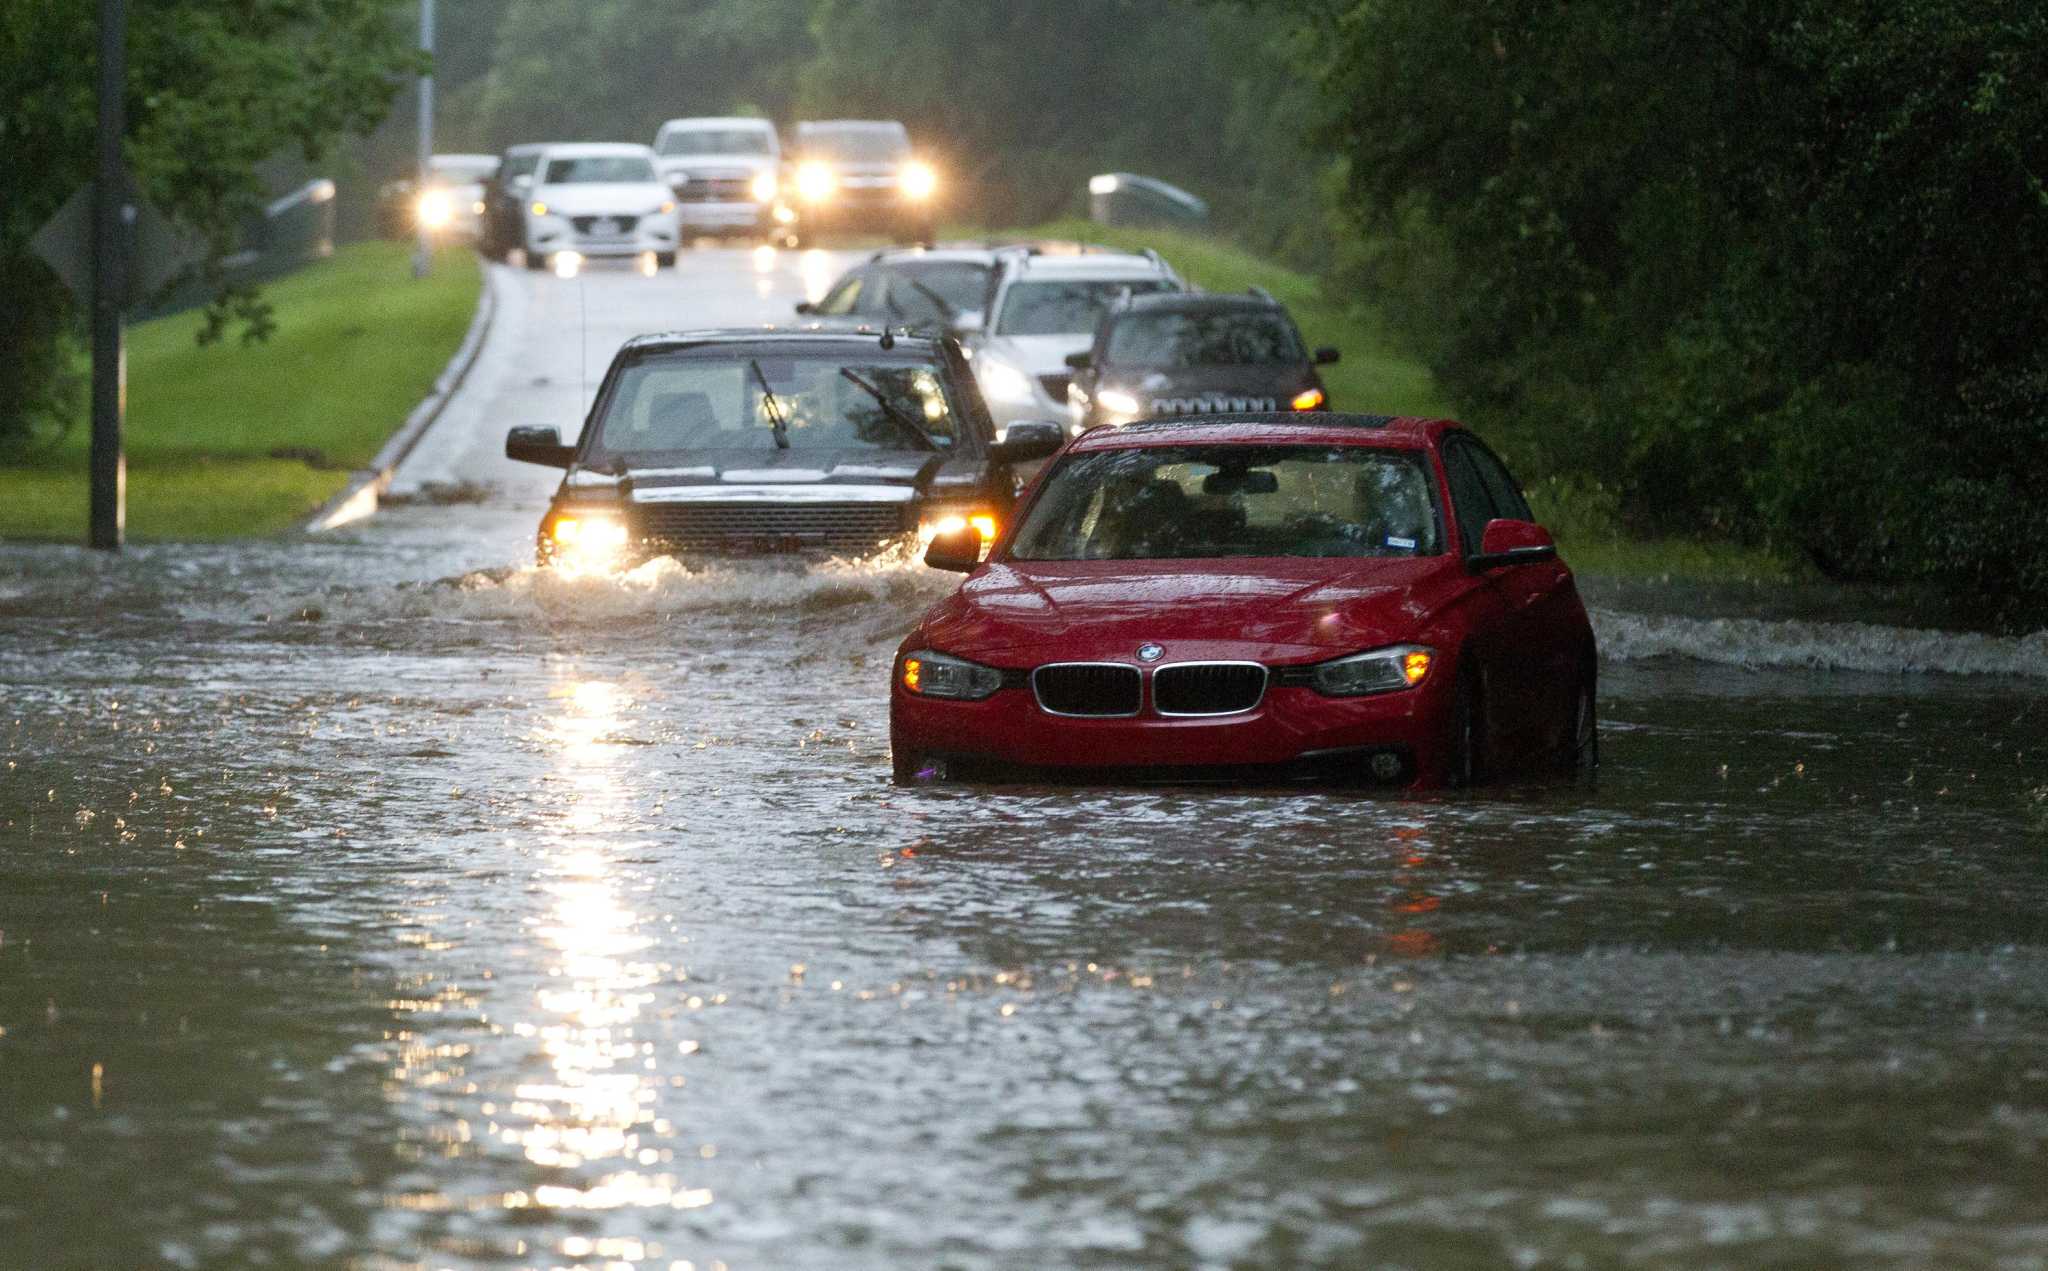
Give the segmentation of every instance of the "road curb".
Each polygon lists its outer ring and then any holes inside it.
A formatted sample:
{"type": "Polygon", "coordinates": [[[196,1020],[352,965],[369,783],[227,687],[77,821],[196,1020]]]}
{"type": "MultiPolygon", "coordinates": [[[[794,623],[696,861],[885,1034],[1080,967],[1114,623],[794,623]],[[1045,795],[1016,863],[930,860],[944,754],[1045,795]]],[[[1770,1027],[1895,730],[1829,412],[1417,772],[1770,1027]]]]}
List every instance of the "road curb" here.
{"type": "Polygon", "coordinates": [[[483,349],[498,310],[498,273],[488,261],[479,259],[482,281],[477,309],[461,345],[438,377],[430,393],[411,412],[399,430],[383,446],[367,468],[353,473],[348,486],[319,510],[303,527],[308,534],[328,531],[374,515],[397,470],[459,392],[483,349]]]}

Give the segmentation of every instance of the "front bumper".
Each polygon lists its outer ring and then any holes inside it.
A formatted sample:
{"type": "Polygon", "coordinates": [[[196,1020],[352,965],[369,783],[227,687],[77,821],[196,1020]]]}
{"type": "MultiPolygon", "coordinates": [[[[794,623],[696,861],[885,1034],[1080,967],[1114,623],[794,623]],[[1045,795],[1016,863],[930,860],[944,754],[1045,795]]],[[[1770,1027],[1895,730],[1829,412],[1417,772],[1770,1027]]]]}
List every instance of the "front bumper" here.
{"type": "Polygon", "coordinates": [[[1189,718],[1146,714],[1125,718],[1080,718],[1052,715],[1041,709],[1030,686],[1006,687],[979,703],[915,697],[902,687],[900,671],[892,670],[891,727],[894,750],[915,764],[935,762],[970,776],[993,770],[1018,770],[1056,775],[1098,771],[1166,777],[1216,775],[1333,776],[1407,786],[1442,784],[1448,735],[1446,696],[1434,681],[1412,690],[1353,698],[1327,697],[1310,688],[1274,683],[1256,708],[1243,714],[1189,718]],[[1380,753],[1395,756],[1400,768],[1390,775],[1373,773],[1372,760],[1380,753]]]}
{"type": "Polygon", "coordinates": [[[619,217],[559,216],[529,217],[526,225],[524,247],[528,253],[550,256],[560,252],[573,251],[586,258],[632,257],[648,253],[666,254],[677,251],[680,233],[674,214],[642,216],[625,232],[618,233],[582,226],[579,222],[614,221],[633,218],[619,217]]]}
{"type": "Polygon", "coordinates": [[[749,201],[726,202],[712,201],[678,202],[676,216],[685,230],[740,232],[763,231],[774,226],[773,205],[749,201]]]}

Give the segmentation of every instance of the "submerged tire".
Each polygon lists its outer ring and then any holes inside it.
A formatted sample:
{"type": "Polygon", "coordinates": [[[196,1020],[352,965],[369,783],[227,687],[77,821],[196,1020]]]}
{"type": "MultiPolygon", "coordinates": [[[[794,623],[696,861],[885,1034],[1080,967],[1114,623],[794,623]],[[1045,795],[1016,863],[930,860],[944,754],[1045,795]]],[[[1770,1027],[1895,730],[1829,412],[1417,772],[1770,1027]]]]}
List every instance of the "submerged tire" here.
{"type": "Polygon", "coordinates": [[[1445,784],[1448,788],[1467,789],[1480,783],[1484,776],[1483,755],[1484,730],[1482,707],[1474,676],[1462,672],[1456,682],[1448,727],[1448,740],[1445,784]]]}
{"type": "Polygon", "coordinates": [[[1591,777],[1599,767],[1599,740],[1596,681],[1589,675],[1582,678],[1574,695],[1569,728],[1560,758],[1560,770],[1568,776],[1591,777]]]}

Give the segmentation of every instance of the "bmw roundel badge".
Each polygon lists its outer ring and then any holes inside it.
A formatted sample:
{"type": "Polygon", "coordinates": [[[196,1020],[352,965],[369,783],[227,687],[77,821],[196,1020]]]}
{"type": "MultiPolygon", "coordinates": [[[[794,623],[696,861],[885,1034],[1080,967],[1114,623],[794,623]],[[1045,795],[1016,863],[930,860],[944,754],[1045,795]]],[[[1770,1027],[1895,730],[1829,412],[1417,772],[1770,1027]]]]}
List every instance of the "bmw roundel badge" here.
{"type": "Polygon", "coordinates": [[[1147,643],[1140,646],[1137,651],[1137,656],[1140,661],[1148,664],[1156,662],[1163,656],[1165,651],[1162,646],[1156,643],[1147,643]]]}

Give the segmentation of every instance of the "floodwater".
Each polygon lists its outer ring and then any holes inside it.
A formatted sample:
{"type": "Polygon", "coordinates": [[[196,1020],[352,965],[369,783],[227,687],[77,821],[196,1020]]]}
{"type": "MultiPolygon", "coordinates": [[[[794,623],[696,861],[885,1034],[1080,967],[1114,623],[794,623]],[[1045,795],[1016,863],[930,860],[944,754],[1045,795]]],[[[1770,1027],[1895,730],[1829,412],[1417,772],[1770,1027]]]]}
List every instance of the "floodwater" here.
{"type": "MultiPolygon", "coordinates": [[[[0,547],[0,1267],[1238,1267],[2048,1267],[2048,641],[1642,607],[1596,585],[1606,764],[1596,783],[1422,799],[1311,791],[891,787],[884,688],[894,641],[953,580],[901,561],[785,567],[654,564],[620,577],[564,578],[523,564],[538,505],[529,477],[480,503],[416,502],[330,536],[228,548],[145,547],[109,560],[71,549],[0,547]]],[[[545,377],[513,356],[475,388],[478,438],[545,377]]],[[[566,284],[513,278],[534,314],[566,284]]]]}

